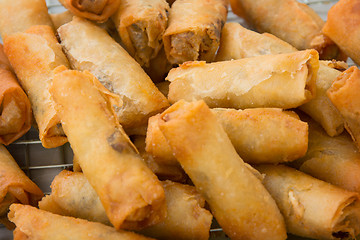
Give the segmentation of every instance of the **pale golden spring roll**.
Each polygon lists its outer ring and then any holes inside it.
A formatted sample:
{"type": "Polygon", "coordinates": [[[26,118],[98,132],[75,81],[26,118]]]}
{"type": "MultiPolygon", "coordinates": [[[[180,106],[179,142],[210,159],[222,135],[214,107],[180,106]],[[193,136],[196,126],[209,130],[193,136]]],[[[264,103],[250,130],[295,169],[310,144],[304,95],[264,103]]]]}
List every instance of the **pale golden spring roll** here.
{"type": "Polygon", "coordinates": [[[59,13],[50,14],[50,17],[53,23],[55,29],[57,29],[61,26],[73,20],[74,14],[68,10],[69,11],[66,11],[59,13]]]}
{"type": "Polygon", "coordinates": [[[130,232],[115,229],[100,223],[90,222],[86,220],[70,217],[62,216],[38,209],[30,206],[26,206],[19,204],[13,204],[10,208],[9,219],[15,223],[17,228],[14,233],[14,240],[20,240],[24,239],[31,240],[46,240],[50,239],[57,240],[70,240],[74,239],[81,240],[96,240],[100,239],[113,240],[151,240],[149,238],[130,232]]]}
{"type": "Polygon", "coordinates": [[[206,64],[205,62],[188,62],[183,64],[177,68],[173,68],[169,73],[166,79],[171,82],[168,97],[171,103],[173,103],[181,99],[189,101],[202,99],[211,107],[246,108],[264,107],[289,108],[297,107],[313,98],[315,94],[317,72],[319,67],[318,54],[315,50],[307,50],[303,51],[285,54],[260,56],[238,60],[218,62],[206,64]]]}
{"type": "Polygon", "coordinates": [[[268,32],[291,44],[291,45],[300,50],[309,49],[316,49],[319,53],[321,59],[335,59],[344,60],[344,56],[333,42],[321,32],[324,22],[317,14],[314,10],[305,4],[301,3],[296,0],[284,0],[280,1],[276,0],[259,0],[255,1],[249,0],[232,0],[230,1],[232,9],[236,13],[242,13],[248,22],[261,32],[268,32]]]}
{"type": "Polygon", "coordinates": [[[327,20],[322,30],[324,34],[330,38],[339,46],[341,50],[351,58],[360,66],[360,48],[359,44],[360,40],[360,13],[359,15],[360,2],[357,0],[340,0],[328,11],[327,20]]]}
{"type": "Polygon", "coordinates": [[[0,144],[0,174],[1,172],[0,181],[0,219],[6,221],[8,211],[9,207],[12,203],[20,203],[24,204],[37,205],[37,202],[43,197],[43,193],[36,184],[31,181],[19,167],[16,162],[4,146],[0,144]]]}
{"type": "Polygon", "coordinates": [[[116,26],[123,44],[127,50],[136,60],[141,65],[149,66],[150,60],[156,57],[162,46],[162,37],[168,24],[168,18],[169,4],[164,0],[121,0],[120,6],[112,18],[116,26]]]}
{"type": "Polygon", "coordinates": [[[197,190],[207,201],[214,216],[227,235],[232,239],[286,239],[286,233],[284,221],[274,201],[259,180],[248,168],[236,152],[224,130],[214,115],[206,105],[204,101],[191,102],[179,101],[163,112],[159,121],[159,126],[175,155],[175,156],[191,179],[197,190]]]}
{"type": "Polygon", "coordinates": [[[164,191],[158,179],[146,165],[118,122],[113,106],[119,106],[113,102],[119,99],[108,91],[91,73],[59,69],[55,75],[51,91],[52,96],[57,104],[59,116],[74,153],[83,173],[99,196],[110,221],[116,229],[122,228],[127,229],[138,229],[158,223],[165,217],[166,211],[164,191]]]}
{"type": "Polygon", "coordinates": [[[354,66],[348,69],[338,76],[327,91],[327,94],[331,101],[341,114],[344,120],[345,129],[349,132],[360,150],[360,96],[359,92],[360,88],[360,69],[354,66]]]}
{"type": "Polygon", "coordinates": [[[308,121],[309,125],[309,139],[308,150],[305,156],[293,162],[292,165],[299,170],[317,178],[350,191],[355,191],[360,193],[360,154],[356,146],[349,135],[345,132],[339,136],[331,137],[316,123],[308,119],[303,119],[308,121]]]}
{"type": "Polygon", "coordinates": [[[115,110],[118,118],[121,124],[125,129],[139,126],[145,124],[148,118],[169,106],[167,99],[159,91],[149,77],[135,60],[101,28],[85,20],[76,17],[69,23],[64,25],[57,30],[61,39],[61,43],[73,67],[79,70],[88,70],[110,91],[120,96],[123,102],[123,106],[116,106],[115,110]]]}
{"type": "Polygon", "coordinates": [[[317,239],[354,239],[360,233],[360,202],[358,193],[351,192],[314,178],[306,174],[286,166],[280,165],[261,165],[256,168],[265,175],[263,183],[272,196],[275,200],[285,220],[288,232],[299,236],[317,239]]]}
{"type": "Polygon", "coordinates": [[[30,102],[27,96],[19,84],[13,72],[9,62],[3,50],[3,45],[0,44],[0,101],[1,105],[0,120],[0,143],[7,145],[13,142],[22,136],[31,128],[32,118],[32,114],[30,102]]]}
{"type": "Polygon", "coordinates": [[[58,0],[61,4],[75,15],[84,18],[98,22],[104,22],[116,12],[119,7],[121,0],[58,0]]]}
{"type": "Polygon", "coordinates": [[[45,0],[0,0],[0,34],[3,39],[8,35],[19,32],[23,32],[32,26],[39,25],[47,25],[53,28],[53,25],[48,13],[48,9],[45,0]]]}
{"type": "Polygon", "coordinates": [[[36,26],[32,27],[23,33],[16,33],[4,39],[4,49],[15,72],[21,85],[27,94],[29,98],[34,116],[39,130],[39,137],[44,147],[51,148],[59,146],[67,142],[67,139],[63,131],[52,100],[48,89],[53,79],[53,70],[58,66],[63,65],[67,67],[69,66],[68,60],[62,51],[61,47],[57,40],[51,27],[43,25],[44,26],[36,26]]]}
{"type": "Polygon", "coordinates": [[[178,0],[171,6],[169,17],[169,25],[164,34],[163,39],[165,52],[168,59],[171,64],[180,64],[187,61],[202,60],[209,62],[213,61],[220,42],[221,29],[226,21],[227,15],[227,4],[222,0],[178,0]]]}

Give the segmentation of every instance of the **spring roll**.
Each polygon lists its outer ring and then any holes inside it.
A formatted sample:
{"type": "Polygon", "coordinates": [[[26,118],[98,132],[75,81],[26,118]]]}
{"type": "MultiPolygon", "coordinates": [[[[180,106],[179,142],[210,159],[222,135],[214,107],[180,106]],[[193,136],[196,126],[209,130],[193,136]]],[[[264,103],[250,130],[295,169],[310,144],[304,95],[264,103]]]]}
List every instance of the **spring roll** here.
{"type": "Polygon", "coordinates": [[[359,13],[360,3],[358,0],[339,0],[328,12],[327,21],[323,27],[322,32],[334,41],[340,48],[340,49],[359,65],[360,65],[360,54],[359,56],[360,48],[359,44],[360,40],[360,17],[359,13]]]}
{"type": "Polygon", "coordinates": [[[117,120],[113,107],[118,105],[119,98],[110,92],[90,73],[58,68],[50,91],[57,105],[57,109],[75,156],[86,178],[99,196],[108,217],[113,226],[117,229],[121,228],[128,229],[138,229],[155,224],[165,217],[166,211],[164,191],[159,181],[137,153],[136,149],[117,120]]]}
{"type": "Polygon", "coordinates": [[[61,4],[75,15],[84,18],[98,22],[104,22],[116,12],[119,7],[121,0],[58,0],[61,4]]]}
{"type": "Polygon", "coordinates": [[[56,30],[61,26],[71,21],[72,21],[73,17],[74,17],[73,12],[72,14],[69,10],[67,11],[66,11],[59,13],[50,14],[50,17],[53,23],[54,27],[56,30]]]}
{"type": "Polygon", "coordinates": [[[360,85],[360,69],[354,66],[348,69],[338,76],[327,91],[327,94],[331,101],[341,114],[344,120],[345,129],[349,132],[360,150],[360,97],[359,93],[360,85]]]}
{"type": "Polygon", "coordinates": [[[156,57],[162,46],[162,37],[167,26],[169,6],[166,0],[122,0],[118,9],[112,18],[120,35],[122,42],[127,50],[136,60],[142,67],[144,65],[148,67],[150,60],[156,57]]]}
{"type": "Polygon", "coordinates": [[[74,239],[81,240],[99,240],[103,239],[110,240],[151,240],[149,238],[130,232],[119,230],[113,228],[99,223],[91,222],[85,220],[62,216],[38,209],[30,206],[26,206],[19,204],[13,204],[10,208],[9,218],[16,224],[16,230],[14,233],[14,239],[17,240],[23,239],[32,240],[49,240],[47,239],[60,240],[74,239]]]}
{"type": "Polygon", "coordinates": [[[291,165],[299,170],[319,179],[348,190],[351,191],[360,192],[360,154],[356,146],[349,135],[345,132],[340,135],[335,137],[331,137],[316,123],[310,119],[306,119],[301,117],[309,123],[309,139],[308,150],[305,156],[291,163],[291,165]]]}
{"type": "Polygon", "coordinates": [[[165,52],[168,59],[171,64],[180,64],[187,61],[202,60],[209,62],[213,61],[220,42],[221,29],[226,21],[227,15],[227,4],[222,0],[178,0],[172,5],[169,16],[169,25],[164,34],[163,39],[165,52]]]}
{"type": "Polygon", "coordinates": [[[316,82],[315,82],[319,65],[318,54],[315,50],[307,50],[305,51],[297,52],[286,54],[259,56],[255,57],[230,61],[217,62],[208,64],[204,62],[188,62],[183,64],[177,68],[173,68],[169,73],[166,79],[171,82],[168,97],[171,103],[173,103],[181,99],[189,101],[202,99],[211,107],[234,108],[253,108],[258,107],[293,108],[298,107],[313,98],[315,94],[316,82]]]}
{"type": "Polygon", "coordinates": [[[0,44],[0,101],[1,105],[0,120],[0,143],[7,145],[13,142],[22,136],[31,128],[32,118],[32,114],[30,102],[27,96],[17,81],[16,77],[13,72],[9,62],[3,50],[3,45],[0,44]]]}
{"type": "Polygon", "coordinates": [[[0,144],[0,210],[0,216],[1,222],[6,222],[9,206],[13,203],[20,203],[24,204],[37,205],[37,202],[43,197],[43,193],[36,184],[31,181],[19,167],[16,162],[4,146],[0,144]]]}
{"type": "Polygon", "coordinates": [[[140,126],[146,123],[148,118],[169,106],[167,99],[162,95],[151,80],[137,62],[117,43],[102,29],[86,20],[74,17],[73,21],[59,28],[58,32],[61,39],[61,43],[74,69],[90,71],[108,90],[120,96],[124,104],[121,106],[116,106],[115,110],[120,123],[126,129],[140,126]]]}
{"type": "Polygon", "coordinates": [[[232,239],[286,239],[286,233],[284,221],[274,201],[259,180],[248,168],[236,152],[224,130],[204,101],[191,102],[179,101],[163,112],[159,121],[159,126],[174,153],[175,156],[191,179],[197,190],[207,201],[214,216],[227,235],[232,239]]]}
{"type": "Polygon", "coordinates": [[[4,50],[21,84],[28,96],[32,107],[33,112],[39,131],[39,137],[44,147],[51,148],[59,146],[67,142],[67,139],[62,129],[59,118],[54,107],[54,103],[50,96],[48,89],[52,81],[53,75],[53,70],[58,66],[62,65],[69,67],[68,61],[56,39],[52,28],[44,25],[42,26],[36,26],[32,27],[23,33],[16,33],[4,39],[4,50]]]}
{"type": "Polygon", "coordinates": [[[333,42],[321,32],[324,22],[317,14],[314,10],[305,4],[300,3],[296,0],[284,0],[280,1],[274,0],[260,0],[256,1],[248,0],[232,0],[230,1],[232,9],[236,13],[243,13],[245,18],[249,24],[253,25],[259,32],[268,32],[291,44],[291,45],[300,50],[311,49],[316,49],[320,55],[320,59],[334,59],[345,60],[343,55],[339,50],[336,44],[333,42]]]}
{"type": "Polygon", "coordinates": [[[46,5],[46,0],[0,0],[0,36],[4,39],[8,35],[19,32],[24,32],[32,26],[39,25],[47,25],[53,28],[53,25],[48,13],[48,9],[46,5]]]}
{"type": "Polygon", "coordinates": [[[279,207],[284,217],[288,232],[299,236],[317,239],[353,239],[360,233],[360,201],[358,193],[347,191],[317,179],[286,166],[280,165],[276,166],[272,165],[261,165],[256,168],[265,175],[263,183],[274,199],[279,207]]]}

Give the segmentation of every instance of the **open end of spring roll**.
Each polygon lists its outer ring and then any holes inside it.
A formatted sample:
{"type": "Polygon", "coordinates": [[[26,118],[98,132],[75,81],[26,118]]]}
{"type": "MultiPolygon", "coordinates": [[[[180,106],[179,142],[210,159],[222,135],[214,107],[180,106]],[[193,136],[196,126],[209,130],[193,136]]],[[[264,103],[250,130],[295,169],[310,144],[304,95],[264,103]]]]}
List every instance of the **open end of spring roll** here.
{"type": "Polygon", "coordinates": [[[167,26],[169,6],[165,0],[122,0],[119,8],[112,18],[120,35],[122,42],[131,55],[135,58],[140,65],[144,65],[148,67],[150,60],[156,57],[162,46],[162,37],[167,26]]]}
{"type": "Polygon", "coordinates": [[[211,107],[247,108],[262,107],[293,108],[307,102],[315,96],[315,83],[317,72],[319,66],[318,53],[314,50],[303,51],[285,54],[260,56],[250,58],[206,64],[205,62],[188,62],[183,64],[177,68],[173,68],[169,73],[166,79],[171,82],[168,97],[171,103],[173,103],[181,99],[189,101],[202,99],[211,107]]]}
{"type": "Polygon", "coordinates": [[[219,46],[220,41],[221,29],[226,21],[227,13],[227,6],[225,2],[221,0],[199,0],[193,1],[185,0],[181,0],[174,3],[171,8],[169,18],[169,25],[164,34],[163,38],[166,55],[171,64],[180,64],[187,61],[202,60],[209,62],[213,60],[216,52],[219,46]]]}
{"type": "Polygon", "coordinates": [[[232,239],[286,239],[286,232],[282,217],[274,201],[259,180],[248,168],[236,152],[224,130],[204,101],[191,102],[179,101],[161,114],[159,126],[175,155],[175,156],[191,179],[197,190],[205,199],[209,205],[212,213],[226,234],[232,239]]]}
{"type": "Polygon", "coordinates": [[[48,11],[45,0],[0,0],[0,34],[3,39],[8,35],[18,32],[23,32],[32,26],[39,25],[49,25],[52,29],[53,25],[49,16],[48,11]]]}
{"type": "Polygon", "coordinates": [[[10,208],[9,219],[16,224],[16,229],[15,236],[19,239],[38,240],[53,239],[57,240],[64,239],[95,240],[95,239],[118,240],[143,240],[150,239],[134,233],[115,229],[100,223],[90,222],[85,220],[62,216],[28,206],[17,204],[13,204],[10,208]]]}
{"type": "Polygon", "coordinates": [[[166,213],[164,191],[159,181],[137,153],[136,149],[118,122],[112,106],[116,105],[114,101],[119,101],[119,97],[109,92],[91,73],[59,69],[54,77],[53,84],[50,91],[57,105],[59,114],[66,134],[79,164],[85,176],[98,194],[110,221],[115,228],[138,229],[150,226],[162,220],[166,213]]]}
{"type": "Polygon", "coordinates": [[[13,203],[18,203],[36,205],[43,195],[43,193],[25,174],[20,168],[17,164],[13,158],[4,146],[0,145],[0,210],[0,218],[5,218],[8,211],[9,206],[13,203]]]}
{"type": "Polygon", "coordinates": [[[98,22],[104,22],[116,12],[119,7],[121,0],[58,0],[66,8],[71,11],[74,15],[91,20],[98,22]]]}
{"type": "Polygon", "coordinates": [[[359,26],[360,22],[360,15],[358,14],[360,7],[359,1],[355,0],[340,0],[328,11],[327,20],[322,30],[324,34],[333,40],[341,49],[343,51],[358,64],[360,64],[360,54],[359,56],[360,48],[359,44],[360,38],[360,30],[359,26]]]}
{"type": "Polygon", "coordinates": [[[272,165],[261,165],[256,168],[262,173],[266,175],[263,182],[266,188],[275,200],[283,215],[286,223],[288,232],[301,236],[317,239],[354,239],[360,233],[360,201],[357,193],[344,190],[288,167],[280,165],[276,166],[272,165]]]}
{"type": "Polygon", "coordinates": [[[345,128],[350,134],[360,150],[360,97],[359,93],[360,85],[360,71],[357,67],[353,66],[345,71],[337,77],[330,87],[327,91],[327,94],[331,101],[334,105],[339,111],[344,119],[345,128]]]}
{"type": "Polygon", "coordinates": [[[39,132],[39,137],[44,147],[49,148],[60,146],[68,141],[62,129],[58,116],[54,107],[54,103],[50,96],[49,89],[53,76],[53,70],[58,66],[63,65],[68,67],[69,64],[58,42],[52,29],[48,26],[35,26],[22,33],[16,33],[4,39],[4,49],[15,72],[21,85],[24,89],[28,96],[30,101],[39,132]]]}

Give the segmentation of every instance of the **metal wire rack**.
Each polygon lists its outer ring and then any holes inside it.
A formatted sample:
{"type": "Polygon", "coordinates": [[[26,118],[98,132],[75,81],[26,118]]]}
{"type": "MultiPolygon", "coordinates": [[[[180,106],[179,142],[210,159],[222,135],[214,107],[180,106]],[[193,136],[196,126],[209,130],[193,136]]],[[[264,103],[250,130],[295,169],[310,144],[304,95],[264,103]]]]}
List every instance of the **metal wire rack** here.
{"type": "MultiPolygon", "coordinates": [[[[7,147],[9,151],[27,175],[47,194],[51,191],[50,186],[51,182],[56,175],[61,171],[72,167],[73,154],[70,146],[68,143],[60,147],[49,149],[43,148],[41,142],[38,137],[38,131],[33,127],[24,137],[7,147]]],[[[334,3],[339,0],[299,0],[299,1],[309,5],[326,21],[327,12],[334,3]]],[[[49,9],[49,13],[59,13],[65,10],[58,0],[46,0],[49,9]]],[[[211,239],[228,239],[219,227],[215,226],[211,229],[211,239]]],[[[12,233],[4,229],[0,224],[0,240],[10,239],[12,233]]],[[[235,21],[242,23],[240,18],[235,15],[231,12],[229,12],[228,21],[234,22],[235,21]]],[[[295,237],[291,237],[291,239],[302,239],[295,237]]],[[[351,66],[354,63],[350,62],[351,66]]]]}

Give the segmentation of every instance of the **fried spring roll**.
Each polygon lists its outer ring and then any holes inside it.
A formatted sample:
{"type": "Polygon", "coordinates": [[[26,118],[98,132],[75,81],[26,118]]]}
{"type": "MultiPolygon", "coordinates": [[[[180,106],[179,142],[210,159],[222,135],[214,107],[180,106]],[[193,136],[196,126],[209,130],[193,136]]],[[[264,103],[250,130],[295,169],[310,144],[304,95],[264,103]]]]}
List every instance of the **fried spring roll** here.
{"type": "Polygon", "coordinates": [[[215,116],[206,105],[204,101],[191,102],[179,101],[163,112],[159,121],[159,126],[175,155],[175,156],[191,179],[197,190],[207,201],[214,216],[227,235],[232,239],[286,239],[286,234],[284,221],[274,201],[259,180],[248,168],[236,152],[225,132],[215,116]]]}
{"type": "Polygon", "coordinates": [[[116,12],[119,7],[121,0],[58,0],[61,4],[75,15],[84,18],[98,22],[104,22],[116,12]]]}
{"type": "Polygon", "coordinates": [[[62,51],[61,47],[58,43],[52,28],[44,25],[42,26],[36,26],[32,27],[23,33],[16,33],[4,39],[4,48],[5,52],[8,57],[11,64],[14,69],[20,83],[28,95],[39,131],[39,137],[44,147],[51,148],[59,146],[67,142],[67,139],[64,133],[55,109],[53,100],[50,98],[50,94],[48,89],[52,81],[53,75],[53,70],[58,66],[63,65],[67,67],[69,66],[68,60],[62,51]]]}
{"type": "Polygon", "coordinates": [[[31,181],[19,167],[16,162],[4,146],[0,145],[0,174],[1,172],[0,181],[0,219],[6,221],[7,214],[9,207],[12,203],[18,203],[34,205],[35,206],[39,200],[43,197],[43,193],[36,184],[31,181]]]}
{"type": "Polygon", "coordinates": [[[169,106],[167,99],[159,91],[151,80],[137,62],[117,43],[102,29],[86,20],[75,17],[70,23],[64,25],[57,30],[61,39],[61,43],[73,67],[79,70],[88,70],[110,91],[120,96],[124,104],[121,106],[116,106],[115,110],[120,123],[125,129],[139,126],[145,124],[148,118],[169,106]]]}
{"type": "Polygon", "coordinates": [[[299,236],[317,239],[353,239],[360,233],[360,202],[359,195],[354,192],[350,192],[314,178],[289,167],[280,165],[276,166],[272,165],[261,165],[256,168],[265,175],[263,183],[274,199],[279,207],[284,217],[288,232],[299,236]]]}
{"type": "Polygon", "coordinates": [[[334,105],[339,111],[344,119],[345,128],[350,134],[360,150],[360,97],[359,93],[360,87],[360,69],[354,66],[348,69],[338,76],[327,91],[327,94],[331,101],[334,105]]]}
{"type": "Polygon", "coordinates": [[[187,61],[202,60],[209,62],[213,61],[220,42],[221,29],[226,21],[227,15],[227,4],[222,0],[178,0],[172,5],[169,16],[169,25],[164,34],[163,39],[165,52],[168,59],[171,64],[180,64],[187,61]]]}
{"type": "Polygon", "coordinates": [[[310,120],[307,120],[309,124],[309,139],[308,150],[305,156],[293,162],[292,165],[299,170],[317,178],[350,191],[355,191],[360,193],[360,154],[356,146],[351,139],[351,137],[345,132],[337,137],[331,137],[316,123],[310,120]]]}
{"type": "Polygon", "coordinates": [[[256,1],[248,0],[232,0],[230,1],[232,9],[236,13],[243,13],[246,20],[256,28],[259,32],[268,32],[291,44],[291,45],[300,50],[311,49],[316,49],[319,53],[321,59],[336,59],[343,60],[344,56],[340,52],[335,43],[321,33],[324,22],[316,12],[308,6],[295,0],[284,0],[280,1],[274,0],[260,0],[256,1]]]}
{"type": "Polygon", "coordinates": [[[141,65],[149,66],[150,60],[156,57],[162,46],[162,37],[167,26],[168,20],[167,14],[169,10],[169,6],[166,0],[122,0],[119,8],[112,18],[120,35],[122,42],[127,50],[137,61],[141,65]]]}
{"type": "Polygon", "coordinates": [[[360,40],[360,17],[359,13],[360,3],[358,0],[340,0],[328,11],[327,20],[322,30],[324,34],[333,40],[340,48],[346,54],[351,58],[360,66],[360,54],[359,56],[360,48],[359,44],[360,40]]]}
{"type": "Polygon", "coordinates": [[[0,44],[0,101],[1,105],[0,120],[0,143],[7,145],[13,142],[25,134],[31,127],[32,118],[32,114],[30,102],[27,96],[17,81],[16,77],[13,73],[9,62],[3,50],[3,45],[0,44]]]}
{"type": "Polygon", "coordinates": [[[110,240],[151,240],[149,238],[130,232],[115,229],[100,223],[90,222],[85,220],[62,216],[28,206],[17,204],[13,204],[10,208],[9,218],[18,226],[14,232],[14,239],[17,240],[23,239],[32,240],[49,240],[47,239],[60,240],[74,239],[81,240],[99,240],[103,239],[110,240]]]}
{"type": "Polygon", "coordinates": [[[19,32],[23,32],[32,26],[39,25],[47,25],[53,28],[53,25],[48,13],[48,8],[47,8],[45,0],[0,0],[0,34],[3,39],[8,35],[19,32]]]}
{"type": "Polygon", "coordinates": [[[315,94],[316,82],[315,82],[319,65],[318,54],[314,49],[286,54],[260,56],[250,58],[206,64],[205,62],[189,62],[182,64],[180,67],[171,69],[166,79],[171,82],[168,97],[171,103],[173,103],[181,99],[189,101],[202,99],[211,107],[246,108],[262,107],[291,108],[297,107],[313,98],[315,94]]]}
{"type": "Polygon", "coordinates": [[[64,130],[67,135],[75,156],[86,178],[98,194],[110,221],[116,229],[122,228],[127,229],[138,229],[158,223],[165,217],[166,212],[164,191],[159,181],[137,153],[136,149],[118,122],[116,115],[113,109],[113,104],[118,107],[119,103],[113,103],[119,100],[116,95],[110,93],[91,73],[59,69],[55,75],[51,91],[52,96],[57,104],[59,115],[64,126],[64,130]]]}
{"type": "Polygon", "coordinates": [[[57,29],[61,26],[71,21],[72,21],[73,17],[74,17],[73,12],[72,14],[69,10],[61,13],[50,14],[50,17],[53,23],[55,29],[57,29]]]}

